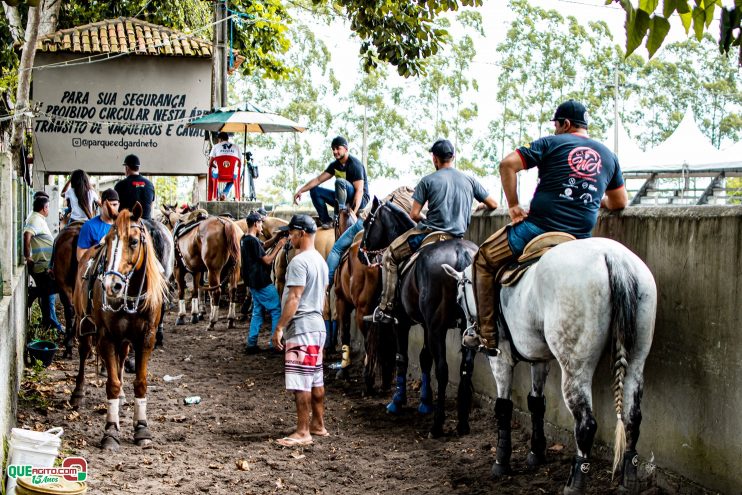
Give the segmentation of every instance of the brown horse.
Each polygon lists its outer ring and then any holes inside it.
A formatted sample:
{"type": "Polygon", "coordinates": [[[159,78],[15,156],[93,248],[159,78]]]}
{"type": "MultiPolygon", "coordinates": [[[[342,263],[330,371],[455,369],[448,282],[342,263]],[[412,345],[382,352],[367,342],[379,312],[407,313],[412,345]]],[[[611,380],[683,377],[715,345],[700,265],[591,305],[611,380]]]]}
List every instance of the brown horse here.
{"type": "Polygon", "coordinates": [[[155,333],[162,317],[162,308],[167,292],[167,284],[159,265],[150,233],[141,220],[141,206],[137,203],[131,213],[127,210],[120,212],[114,226],[106,236],[102,245],[87,252],[80,261],[74,298],[75,311],[80,316],[77,329],[80,341],[80,365],[75,387],[70,402],[77,409],[84,398],[85,378],[85,363],[91,351],[93,336],[97,336],[97,349],[106,366],[107,374],[106,392],[108,403],[107,417],[101,447],[107,450],[118,450],[120,445],[119,432],[119,406],[123,398],[122,387],[124,361],[128,353],[129,346],[133,346],[136,359],[134,388],[135,396],[134,427],[134,441],[138,446],[147,447],[153,443],[146,416],[147,368],[149,359],[155,343],[155,333]]]}
{"type": "MultiPolygon", "coordinates": [[[[219,217],[209,217],[190,230],[180,235],[176,234],[175,244],[176,248],[175,276],[178,287],[179,311],[176,325],[185,324],[186,307],[184,298],[186,285],[185,277],[187,272],[193,274],[193,295],[199,294],[201,280],[200,273],[207,272],[208,286],[201,289],[210,293],[211,307],[209,329],[213,329],[218,319],[219,302],[221,297],[222,279],[229,279],[229,297],[228,328],[233,328],[236,315],[236,306],[235,295],[240,272],[240,240],[244,233],[231,219],[219,217]]],[[[192,297],[191,322],[195,324],[198,320],[198,297],[192,297]]]]}
{"type": "MultiPolygon", "coordinates": [[[[283,292],[285,281],[285,277],[288,264],[295,255],[295,251],[288,242],[284,248],[287,249],[285,255],[278,255],[275,259],[273,268],[274,276],[274,282],[280,296],[283,292]]],[[[315,250],[316,248],[325,260],[330,252],[335,241],[335,230],[325,229],[323,230],[318,230],[315,236],[315,250]]]]}
{"type": "Polygon", "coordinates": [[[73,342],[75,331],[73,296],[75,289],[78,264],[76,255],[77,241],[83,222],[74,222],[61,230],[55,241],[54,250],[52,275],[59,292],[59,297],[64,309],[65,327],[65,336],[64,343],[65,347],[64,358],[72,357],[73,342]]]}

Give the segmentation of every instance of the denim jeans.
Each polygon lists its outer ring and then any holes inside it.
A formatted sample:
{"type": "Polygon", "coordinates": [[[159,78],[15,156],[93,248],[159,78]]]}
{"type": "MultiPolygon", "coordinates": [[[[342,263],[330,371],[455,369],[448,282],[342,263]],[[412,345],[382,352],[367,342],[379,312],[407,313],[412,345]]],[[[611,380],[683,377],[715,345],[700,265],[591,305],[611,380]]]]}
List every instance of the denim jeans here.
{"type": "Polygon", "coordinates": [[[276,287],[273,285],[269,285],[261,289],[250,288],[253,301],[253,310],[249,333],[247,339],[247,346],[257,346],[258,334],[263,322],[263,317],[262,313],[265,308],[271,315],[271,337],[272,337],[281,314],[280,302],[276,287]]]}
{"type": "Polygon", "coordinates": [[[511,250],[515,256],[519,256],[522,254],[525,247],[532,239],[546,232],[546,231],[527,220],[522,221],[522,222],[512,225],[507,229],[508,241],[511,250]]]}
{"type": "MultiPolygon", "coordinates": [[[[346,207],[348,202],[352,202],[355,193],[355,189],[351,183],[343,179],[336,179],[336,187],[334,191],[323,187],[316,186],[309,191],[312,202],[317,212],[322,224],[332,223],[332,219],[329,214],[327,206],[331,206],[336,212],[340,209],[346,207]],[[344,189],[346,197],[346,201],[341,205],[338,200],[338,193],[344,189]]],[[[367,199],[363,196],[360,208],[366,207],[367,199]]]]}
{"type": "Polygon", "coordinates": [[[333,284],[334,274],[345,251],[351,246],[353,239],[357,233],[363,230],[363,221],[357,220],[355,224],[348,228],[335,242],[331,251],[328,256],[327,261],[329,276],[329,284],[333,284]]]}

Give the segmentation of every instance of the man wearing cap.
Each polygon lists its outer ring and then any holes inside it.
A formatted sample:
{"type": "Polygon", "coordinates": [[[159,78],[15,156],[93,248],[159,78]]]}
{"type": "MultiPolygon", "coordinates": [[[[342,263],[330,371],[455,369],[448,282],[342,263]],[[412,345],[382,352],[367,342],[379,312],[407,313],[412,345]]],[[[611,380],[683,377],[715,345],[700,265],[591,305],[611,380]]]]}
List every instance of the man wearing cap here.
{"type": "Polygon", "coordinates": [[[285,380],[287,390],[294,392],[297,411],[297,427],[294,433],[276,441],[280,445],[289,447],[312,444],[312,435],[323,436],[329,435],[324,425],[324,393],[322,353],[326,336],[325,327],[322,313],[327,282],[327,266],[324,259],[314,247],[314,239],[317,228],[313,219],[306,215],[295,215],[287,226],[279,228],[289,232],[289,240],[298,253],[287,266],[286,283],[282,297],[282,313],[272,340],[275,349],[285,350],[285,380]],[[281,340],[285,336],[285,345],[281,340]]]}
{"type": "MultiPolygon", "coordinates": [[[[221,157],[229,157],[236,158],[237,163],[234,169],[234,174],[233,179],[236,180],[242,165],[242,155],[240,149],[236,144],[229,142],[229,134],[225,132],[219,132],[217,136],[218,142],[212,148],[209,155],[210,159],[210,172],[213,180],[219,177],[218,170],[218,159],[221,157]]],[[[220,196],[220,200],[225,200],[231,191],[235,182],[227,182],[220,196]]]]}
{"type": "Polygon", "coordinates": [[[119,210],[119,197],[117,192],[113,189],[108,188],[101,195],[101,206],[99,215],[88,220],[83,224],[80,230],[77,245],[76,255],[78,262],[86,252],[91,248],[99,244],[111,229],[119,210]]]}
{"type": "Polygon", "coordinates": [[[332,140],[331,145],[332,152],[335,159],[321,174],[309,181],[297,190],[294,196],[294,204],[298,204],[304,192],[309,191],[312,202],[320,218],[321,228],[326,229],[332,228],[332,220],[327,209],[328,205],[332,206],[336,212],[341,209],[350,208],[356,217],[359,210],[365,207],[369,200],[368,183],[366,171],[361,162],[355,157],[349,154],[347,140],[342,136],[337,136],[332,140]],[[333,177],[336,178],[334,191],[318,186],[333,177]]]}
{"type": "Polygon", "coordinates": [[[140,165],[139,159],[136,155],[130,154],[125,157],[123,164],[125,168],[125,172],[126,178],[116,183],[115,190],[118,194],[120,203],[119,208],[124,209],[132,210],[136,203],[139,202],[142,208],[142,218],[149,220],[151,217],[151,208],[155,198],[155,190],[153,184],[139,173],[140,165]]]}
{"type": "Polygon", "coordinates": [[[432,232],[446,232],[458,238],[462,238],[471,220],[472,207],[474,198],[481,203],[476,209],[487,208],[491,210],[498,208],[497,202],[476,179],[464,174],[453,167],[455,153],[453,145],[448,140],[440,139],[429,149],[436,172],[424,177],[417,185],[412,197],[413,201],[410,217],[419,224],[396,239],[385,252],[382,259],[382,267],[383,289],[380,304],[371,315],[364,316],[365,321],[388,323],[396,322],[392,314],[398,275],[398,265],[411,254],[417,250],[425,237],[432,232]],[[422,210],[427,202],[428,208],[427,216],[422,215],[422,210]]]}
{"type": "Polygon", "coordinates": [[[480,335],[489,354],[497,354],[497,320],[499,313],[499,286],[496,282],[496,274],[503,265],[520,255],[528,242],[539,235],[549,231],[566,232],[578,238],[590,237],[600,206],[613,210],[622,209],[629,203],[617,157],[604,145],[589,138],[587,130],[588,120],[586,108],[579,102],[571,99],[559,105],[554,116],[555,134],[541,138],[512,152],[501,161],[499,168],[504,192],[507,199],[512,223],[494,234],[482,244],[474,260],[473,271],[480,335]],[[517,172],[534,167],[538,168],[538,184],[528,212],[520,206],[517,191],[517,172]]]}
{"type": "Polygon", "coordinates": [[[276,288],[271,279],[271,268],[274,260],[286,241],[285,236],[277,241],[277,246],[271,254],[266,254],[265,245],[258,239],[258,235],[262,230],[264,217],[259,212],[250,212],[246,218],[247,230],[241,241],[241,271],[242,277],[252,296],[253,304],[252,317],[245,350],[246,354],[254,354],[261,351],[257,344],[259,331],[263,322],[263,310],[267,311],[271,314],[272,336],[278,323],[281,313],[280,301],[276,288]]]}

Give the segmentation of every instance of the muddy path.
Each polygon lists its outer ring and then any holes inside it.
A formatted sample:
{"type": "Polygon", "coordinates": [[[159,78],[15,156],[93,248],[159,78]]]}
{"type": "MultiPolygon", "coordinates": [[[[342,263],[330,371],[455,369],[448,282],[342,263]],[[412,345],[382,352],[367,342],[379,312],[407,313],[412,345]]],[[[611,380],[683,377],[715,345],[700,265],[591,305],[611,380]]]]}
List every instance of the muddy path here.
{"type": "MultiPolygon", "coordinates": [[[[390,394],[363,398],[360,370],[356,368],[349,383],[333,380],[326,369],[326,425],[332,436],[316,439],[313,446],[291,449],[281,447],[274,442],[292,431],[296,419],[292,398],[283,388],[282,357],[270,354],[243,355],[247,323],[240,322],[237,329],[228,330],[222,321],[214,331],[206,332],[206,323],[175,327],[173,314],[167,316],[165,350],[155,350],[149,369],[148,416],[155,446],[144,451],[132,443],[133,392],[131,375],[126,375],[124,389],[129,400],[121,410],[122,443],[120,453],[104,453],[98,448],[105,420],[105,377],[95,376],[93,363],[89,361],[87,399],[79,411],[72,411],[67,403],[77,369],[77,359],[66,361],[59,358],[32,387],[44,397],[43,401],[21,401],[17,425],[39,430],[61,425],[64,429],[62,456],[78,455],[88,459],[90,493],[131,494],[266,494],[270,493],[415,494],[533,493],[560,494],[568,477],[573,448],[549,442],[548,464],[534,472],[525,472],[529,428],[516,424],[513,433],[515,475],[496,481],[488,479],[497,439],[491,405],[475,406],[471,416],[471,436],[455,436],[455,400],[449,399],[445,438],[427,439],[432,418],[417,415],[417,393],[411,392],[409,407],[397,418],[384,413],[390,394]],[[202,398],[201,404],[184,406],[182,398],[197,395],[202,398]],[[179,380],[165,382],[164,375],[184,375],[179,380]]],[[[616,493],[607,461],[593,462],[591,494],[616,493]]],[[[268,345],[265,330],[260,337],[260,346],[268,345]]],[[[654,487],[649,493],[661,493],[654,487]]]]}

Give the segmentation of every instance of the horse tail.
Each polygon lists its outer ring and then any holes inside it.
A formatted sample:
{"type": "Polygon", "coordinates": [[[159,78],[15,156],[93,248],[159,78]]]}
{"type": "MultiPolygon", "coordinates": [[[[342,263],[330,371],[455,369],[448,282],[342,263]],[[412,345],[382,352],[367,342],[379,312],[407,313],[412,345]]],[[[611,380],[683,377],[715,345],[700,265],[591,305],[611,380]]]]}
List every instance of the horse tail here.
{"type": "Polygon", "coordinates": [[[236,227],[232,221],[228,220],[222,222],[224,226],[228,252],[229,256],[233,259],[237,269],[239,269],[240,263],[240,240],[236,232],[236,227]]]}
{"type": "Polygon", "coordinates": [[[638,281],[627,261],[608,253],[605,258],[609,278],[611,311],[612,358],[614,379],[612,387],[617,418],[615,437],[613,468],[613,474],[622,460],[626,445],[626,434],[623,420],[624,380],[628,366],[628,357],[633,348],[637,330],[638,281]]]}

